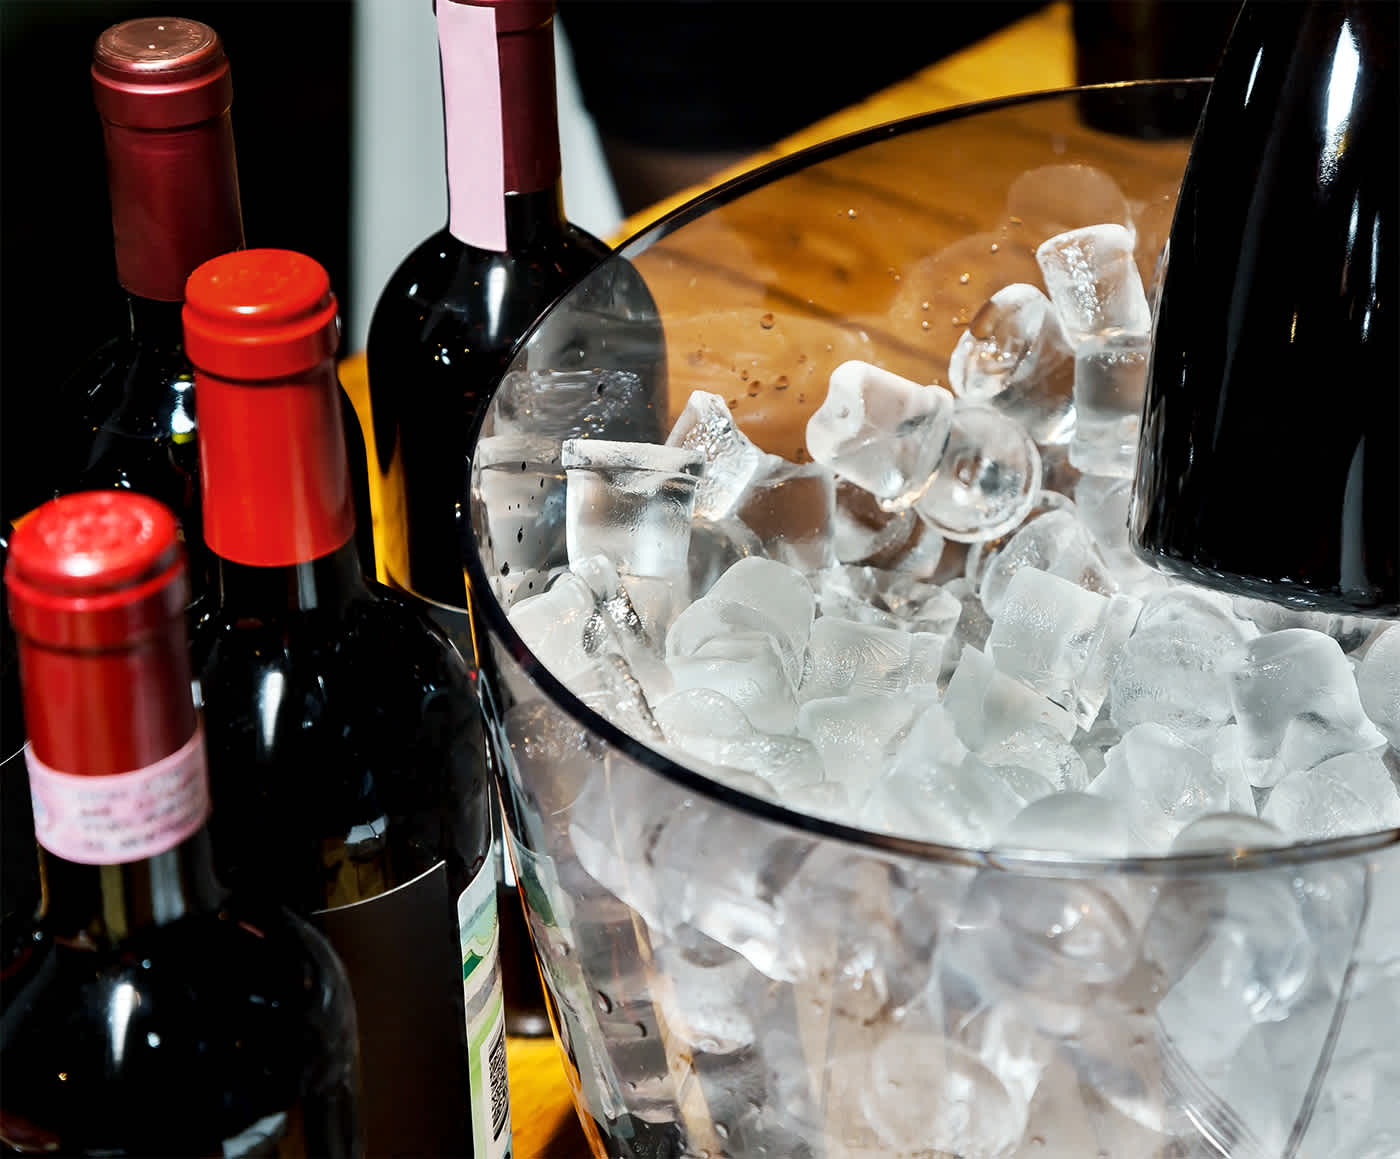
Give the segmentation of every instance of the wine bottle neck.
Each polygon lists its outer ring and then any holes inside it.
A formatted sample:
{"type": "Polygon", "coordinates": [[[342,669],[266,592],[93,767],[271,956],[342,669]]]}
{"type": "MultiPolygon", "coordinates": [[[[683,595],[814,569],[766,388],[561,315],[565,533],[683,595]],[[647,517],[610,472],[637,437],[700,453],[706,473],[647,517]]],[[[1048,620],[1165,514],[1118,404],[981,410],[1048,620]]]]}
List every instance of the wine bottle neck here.
{"type": "Polygon", "coordinates": [[[139,860],[119,864],[91,865],[69,860],[40,847],[39,856],[43,887],[40,916],[44,926],[52,935],[92,949],[119,943],[145,928],[167,924],[190,914],[217,911],[229,893],[216,876],[208,830],[205,826],[173,848],[139,860]]]}
{"type": "Polygon", "coordinates": [[[244,241],[230,114],[226,110],[222,115],[188,127],[155,130],[103,122],[118,278],[124,288],[135,297],[164,302],[183,301],[185,280],[196,267],[213,256],[243,247],[244,241]]]}
{"type": "Polygon", "coordinates": [[[196,395],[199,417],[203,528],[207,547],[222,563],[297,575],[351,543],[349,558],[354,560],[355,511],[341,411],[341,392],[333,360],[327,360],[293,378],[251,382],[225,379],[202,372],[196,373],[196,395]]]}
{"type": "Polygon", "coordinates": [[[565,224],[561,189],[557,184],[547,189],[526,193],[509,193],[504,198],[507,250],[513,253],[522,252],[540,245],[549,239],[558,236],[565,224]]]}
{"type": "Polygon", "coordinates": [[[563,221],[552,17],[520,19],[524,6],[518,12],[445,0],[437,8],[443,89],[450,232],[465,244],[501,252],[513,247],[511,219],[520,211],[508,207],[514,196],[543,194],[531,220],[535,226],[558,229],[563,221]]]}
{"type": "Polygon", "coordinates": [[[181,318],[181,302],[153,300],[129,293],[127,297],[128,317],[128,334],[133,341],[159,350],[179,350],[183,348],[183,332],[181,318]]]}
{"type": "Polygon", "coordinates": [[[220,558],[216,561],[219,605],[222,611],[241,620],[273,621],[289,613],[319,611],[340,614],[351,602],[370,596],[353,539],[341,547],[317,559],[281,566],[251,566],[220,558]]]}

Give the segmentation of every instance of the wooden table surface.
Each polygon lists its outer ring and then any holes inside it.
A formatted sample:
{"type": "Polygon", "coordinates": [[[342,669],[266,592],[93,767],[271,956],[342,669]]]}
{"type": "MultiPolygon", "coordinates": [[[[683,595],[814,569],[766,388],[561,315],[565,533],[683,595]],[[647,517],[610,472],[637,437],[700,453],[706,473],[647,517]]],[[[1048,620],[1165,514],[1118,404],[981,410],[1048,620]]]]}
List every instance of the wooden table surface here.
{"type": "MultiPolygon", "coordinates": [[[[711,183],[686,190],[625,221],[609,242],[618,244],[707,189],[777,158],[854,131],[924,112],[1002,96],[1064,87],[1073,84],[1074,66],[1069,4],[1056,3],[885,90],[816,123],[715,177],[711,183]]],[[[516,1159],[582,1159],[590,1149],[573,1109],[567,1080],[554,1040],[512,1039],[507,1043],[516,1159]]]]}

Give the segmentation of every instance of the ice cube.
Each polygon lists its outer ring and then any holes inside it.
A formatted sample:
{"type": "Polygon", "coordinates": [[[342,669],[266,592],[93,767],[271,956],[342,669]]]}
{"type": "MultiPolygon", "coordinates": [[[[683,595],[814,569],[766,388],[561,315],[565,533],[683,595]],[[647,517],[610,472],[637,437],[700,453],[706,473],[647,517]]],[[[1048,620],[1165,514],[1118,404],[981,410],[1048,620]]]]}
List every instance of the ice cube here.
{"type": "Polygon", "coordinates": [[[1274,785],[1259,816],[1279,828],[1293,841],[1324,840],[1400,827],[1400,792],[1381,758],[1375,754],[1351,752],[1336,756],[1313,767],[1290,773],[1274,785]]]}
{"type": "Polygon", "coordinates": [[[937,471],[916,503],[916,511],[945,538],[965,543],[995,537],[1018,525],[1035,503],[1040,488],[1041,462],[1036,444],[1022,426],[989,406],[959,404],[955,409],[950,430],[937,471]]]}
{"type": "Polygon", "coordinates": [[[1053,306],[1038,287],[1016,282],[997,291],[977,313],[955,347],[947,370],[952,393],[967,401],[989,404],[1022,425],[1039,445],[1067,442],[1074,427],[1073,371],[1074,360],[1053,306]]]}
{"type": "Polygon", "coordinates": [[[1007,588],[1001,612],[995,619],[987,641],[987,650],[996,667],[1071,713],[1080,727],[1087,729],[1092,725],[1106,697],[1113,666],[1138,617],[1142,604],[1135,598],[1119,594],[1104,598],[1065,579],[1025,566],[1015,573],[1007,588]]]}
{"type": "Polygon", "coordinates": [[[1081,475],[1073,490],[1073,497],[1078,515],[1090,532],[1120,588],[1129,594],[1144,596],[1149,590],[1157,590],[1167,585],[1169,581],[1138,558],[1131,548],[1128,537],[1128,515],[1133,486],[1132,479],[1088,473],[1081,475]]]}
{"type": "Polygon", "coordinates": [[[708,521],[697,517],[692,525],[687,566],[687,594],[691,600],[703,597],[723,573],[742,558],[764,556],[764,548],[757,536],[749,527],[736,518],[731,517],[717,522],[708,521]]]}
{"type": "Polygon", "coordinates": [[[990,657],[969,644],[963,647],[960,658],[945,691],[942,704],[955,721],[959,736],[970,749],[979,750],[1000,742],[1021,729],[1044,723],[1065,740],[1074,735],[1076,724],[1072,714],[995,666],[990,657]]]}
{"type": "Polygon", "coordinates": [[[1121,742],[1107,752],[1105,770],[1089,784],[1088,793],[1118,801],[1129,813],[1132,830],[1137,840],[1134,852],[1147,855],[1165,853],[1178,833],[1191,821],[1208,813],[1220,813],[1252,806],[1252,793],[1241,777],[1232,781],[1214,766],[1209,756],[1187,744],[1161,724],[1143,723],[1126,732],[1121,742]]]}
{"type": "Polygon", "coordinates": [[[1038,724],[1019,729],[996,743],[979,750],[977,756],[991,765],[1009,765],[1031,770],[1051,783],[1059,794],[1081,790],[1088,784],[1089,776],[1083,759],[1070,743],[1047,725],[1038,724]]]}
{"type": "Polygon", "coordinates": [[[1391,745],[1400,750],[1400,626],[1391,626],[1380,632],[1370,643],[1356,672],[1357,685],[1362,705],[1368,717],[1386,737],[1391,745]]]}
{"type": "Polygon", "coordinates": [[[739,502],[735,516],[755,533],[767,557],[807,572],[817,571],[836,562],[833,546],[833,532],[835,497],[835,477],[829,469],[817,463],[796,464],[769,454],[764,461],[764,467],[739,502]]]}
{"type": "Polygon", "coordinates": [[[947,637],[953,632],[962,611],[960,602],[942,588],[905,574],[867,566],[849,565],[821,572],[816,585],[823,614],[947,637]]]}
{"type": "Polygon", "coordinates": [[[1092,166],[1072,163],[1040,166],[1021,173],[1008,187],[1005,209],[1032,248],[1051,236],[1071,230],[1103,223],[1116,223],[1133,233],[1134,221],[1130,205],[1118,183],[1107,173],[1092,166]]]}
{"type": "Polygon", "coordinates": [[[532,593],[528,585],[537,574],[568,563],[565,533],[566,488],[558,441],[541,435],[510,433],[479,439],[474,455],[475,485],[479,499],[477,532],[484,558],[499,574],[492,579],[497,595],[505,606],[532,593]]]}
{"type": "Polygon", "coordinates": [[[1150,337],[1145,333],[1110,333],[1085,336],[1075,350],[1073,392],[1076,418],[1073,436],[1069,445],[1070,460],[1082,473],[1131,478],[1135,469],[1139,429],[1146,378],[1150,337]]]}
{"type": "Polygon", "coordinates": [[[1352,667],[1337,642],[1328,635],[1305,628],[1292,628],[1261,635],[1248,644],[1245,662],[1230,673],[1229,686],[1232,707],[1241,732],[1245,758],[1262,763],[1255,784],[1260,787],[1275,785],[1286,773],[1307,770],[1338,754],[1367,751],[1384,743],[1384,735],[1365,717],[1352,667]]]}
{"type": "Polygon", "coordinates": [[[1030,802],[1008,822],[996,840],[997,848],[1023,850],[1043,854],[1099,858],[1113,858],[1125,856],[1132,852],[1135,842],[1127,809],[1115,799],[1074,790],[1053,793],[1030,802]]]}
{"type": "Polygon", "coordinates": [[[1283,846],[1289,844],[1289,838],[1276,826],[1250,813],[1221,812],[1201,815],[1186,825],[1174,838],[1170,849],[1173,854],[1209,853],[1231,851],[1237,854],[1243,851],[1283,846]]]}
{"type": "Polygon", "coordinates": [[[1050,794],[1054,788],[1043,779],[1008,766],[991,766],[969,754],[956,764],[927,754],[909,752],[907,745],[894,769],[877,783],[862,813],[862,821],[884,831],[923,841],[971,849],[988,849],[995,838],[1028,801],[1050,794]]]}
{"type": "Polygon", "coordinates": [[[909,541],[914,534],[919,522],[912,509],[890,512],[883,509],[873,494],[844,479],[838,478],[835,485],[835,503],[833,523],[833,547],[837,560],[842,563],[859,563],[887,553],[897,554],[909,541]]]}
{"type": "Polygon", "coordinates": [[[965,578],[957,577],[942,585],[942,592],[958,601],[959,614],[946,647],[941,681],[945,684],[952,675],[965,647],[970,646],[983,651],[992,621],[982,604],[974,586],[965,578]]]}
{"type": "Polygon", "coordinates": [[[1110,709],[1113,723],[1125,733],[1136,725],[1150,721],[1165,724],[1187,741],[1202,741],[1226,723],[1233,714],[1228,677],[1245,659],[1247,641],[1254,635],[1253,626],[1238,620],[1200,591],[1183,585],[1148,599],[1133,634],[1123,646],[1110,685],[1110,709]]]}
{"type": "Polygon", "coordinates": [[[734,421],[729,408],[722,396],[704,391],[693,391],[666,440],[667,446],[684,448],[700,452],[704,460],[704,470],[696,489],[695,516],[718,522],[733,514],[742,496],[763,467],[766,453],[751,442],[734,421]]]}
{"type": "Polygon", "coordinates": [[[1306,608],[1297,608],[1271,601],[1240,596],[1233,599],[1235,614],[1252,621],[1263,631],[1273,632],[1293,628],[1307,628],[1326,634],[1337,641],[1343,652],[1350,653],[1358,651],[1384,622],[1365,617],[1344,615],[1306,608]]]}
{"type": "Polygon", "coordinates": [[[862,803],[893,758],[897,747],[928,703],[918,696],[892,697],[873,695],[857,695],[810,700],[801,705],[795,722],[798,735],[811,741],[820,752],[828,780],[842,785],[855,805],[862,803]]]}
{"type": "Polygon", "coordinates": [[[567,473],[567,543],[570,562],[600,553],[609,557],[623,574],[678,578],[686,573],[696,487],[704,460],[698,451],[652,444],[624,443],[590,439],[570,439],[563,443],[562,461],[567,473]]]}
{"type": "Polygon", "coordinates": [[[1134,259],[1134,238],[1132,232],[1120,224],[1102,223],[1070,230],[1046,239],[1036,249],[1035,256],[1042,273],[1050,300],[1055,306],[1071,346],[1076,349],[1090,337],[1113,331],[1134,334],[1150,333],[1151,317],[1140,275],[1134,259]]]}
{"type": "Polygon", "coordinates": [[[556,445],[569,438],[597,438],[627,441],[649,439],[659,419],[653,408],[654,398],[643,378],[633,370],[617,368],[549,369],[514,370],[504,375],[492,401],[493,435],[527,435],[549,439],[556,445]]]}
{"type": "Polygon", "coordinates": [[[797,692],[800,701],[856,694],[895,695],[909,684],[911,634],[901,630],[823,615],[812,626],[805,671],[797,692]]]}
{"type": "Polygon", "coordinates": [[[854,360],[840,364],[831,374],[825,399],[808,420],[806,431],[807,448],[813,459],[878,497],[891,511],[907,508],[922,494],[939,462],[948,439],[954,403],[951,393],[938,386],[924,386],[868,363],[854,360]]]}
{"type": "Polygon", "coordinates": [[[1068,580],[1085,589],[1103,595],[1110,595],[1119,588],[1087,528],[1079,519],[1071,501],[1063,500],[1056,506],[1030,518],[994,554],[979,556],[980,574],[979,595],[989,615],[994,618],[1000,613],[1012,576],[1023,567],[1031,567],[1068,580]]]}
{"type": "MultiPolygon", "coordinates": [[[[793,684],[777,651],[774,637],[765,631],[721,630],[706,635],[703,641],[682,655],[668,652],[667,664],[677,690],[704,688],[722,693],[743,710],[755,728],[766,732],[783,733],[790,731],[796,721],[797,706],[793,684]]],[[[677,622],[702,603],[698,600],[677,622]]]]}
{"type": "Polygon", "coordinates": [[[773,560],[755,557],[740,559],[717,580],[704,597],[692,603],[672,622],[665,644],[668,659],[692,656],[704,644],[736,633],[750,633],[770,638],[787,680],[794,688],[800,681],[816,607],[815,595],[806,579],[793,568],[773,560]]]}

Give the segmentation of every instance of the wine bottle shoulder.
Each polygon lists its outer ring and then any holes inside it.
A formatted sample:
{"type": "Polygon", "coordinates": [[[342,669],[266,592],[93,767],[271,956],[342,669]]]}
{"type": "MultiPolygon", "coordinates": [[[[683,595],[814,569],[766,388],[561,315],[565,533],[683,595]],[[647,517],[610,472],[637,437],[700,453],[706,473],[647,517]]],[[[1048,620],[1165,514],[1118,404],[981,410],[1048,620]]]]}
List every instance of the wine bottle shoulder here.
{"type": "Polygon", "coordinates": [[[5,972],[0,1060],[5,1076],[5,1122],[22,1121],[26,1130],[59,1141],[63,1153],[215,1154],[263,1118],[294,1113],[297,1103],[348,1083],[354,1052],[353,1008],[343,969],[320,933],[285,910],[231,897],[221,909],[142,929],[105,948],[89,949],[42,932],[5,972]]]}

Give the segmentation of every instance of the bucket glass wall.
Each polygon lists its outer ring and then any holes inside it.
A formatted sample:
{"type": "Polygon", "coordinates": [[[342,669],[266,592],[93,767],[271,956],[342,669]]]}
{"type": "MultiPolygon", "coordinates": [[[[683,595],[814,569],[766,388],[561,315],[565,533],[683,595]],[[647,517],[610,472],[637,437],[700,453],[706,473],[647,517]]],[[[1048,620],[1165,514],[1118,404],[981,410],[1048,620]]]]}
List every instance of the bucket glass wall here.
{"type": "MultiPolygon", "coordinates": [[[[1360,1159],[1400,1153],[1400,832],[1259,853],[1110,861],[1016,858],[879,836],[808,818],[691,773],[593,712],[532,657],[504,613],[566,560],[562,531],[563,471],[532,467],[539,493],[494,527],[481,500],[502,460],[498,443],[473,466],[467,563],[508,835],[576,1104],[598,1155],[842,1159],[1129,1159],[1205,1157],[1360,1159]]],[[[921,382],[943,382],[954,343],[984,300],[1008,282],[1040,280],[1030,250],[1046,233],[1103,219],[1115,194],[1082,169],[1105,174],[1131,205],[1143,284],[1152,284],[1190,142],[1099,131],[1145,95],[1140,84],[1020,97],[902,121],[789,157],[682,208],[636,238],[549,312],[514,361],[517,371],[608,365],[665,374],[669,413],[642,422],[666,431],[693,389],[721,393],[745,432],[766,450],[793,459],[834,366],[862,358],[921,382]]],[[[1150,98],[1200,110],[1206,82],[1158,82],[1150,98]]],[[[492,437],[500,414],[492,413],[477,436],[492,437]]]]}

